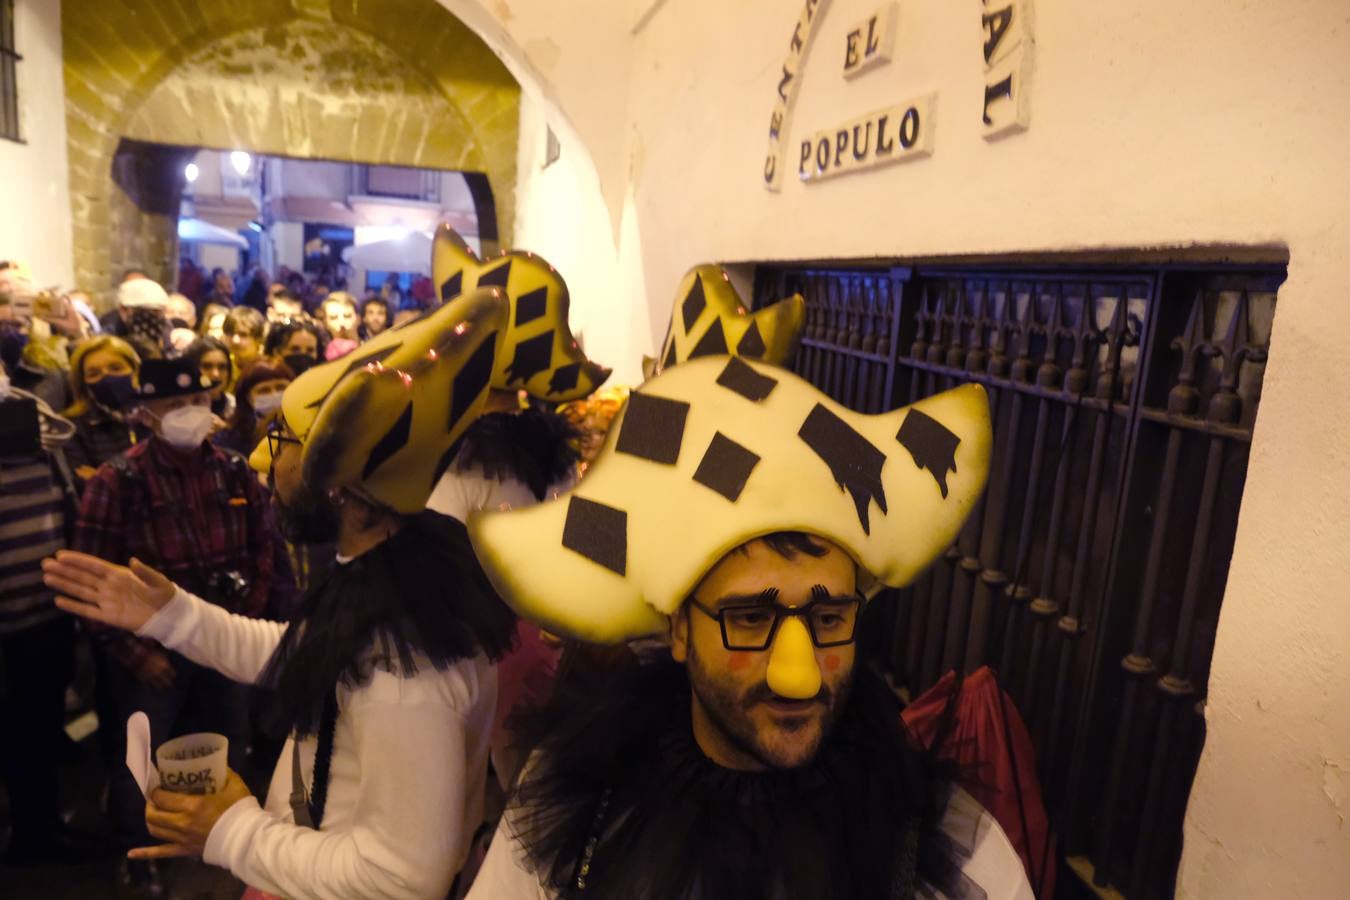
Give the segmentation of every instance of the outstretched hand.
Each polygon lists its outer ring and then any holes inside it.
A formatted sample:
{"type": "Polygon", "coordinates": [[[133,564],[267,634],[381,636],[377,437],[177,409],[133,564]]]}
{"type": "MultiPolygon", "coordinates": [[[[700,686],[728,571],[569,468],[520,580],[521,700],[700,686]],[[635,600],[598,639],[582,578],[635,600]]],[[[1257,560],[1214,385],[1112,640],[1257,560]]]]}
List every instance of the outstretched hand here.
{"type": "Polygon", "coordinates": [[[175,596],[176,586],[161,573],[133,558],[129,567],[116,565],[83,553],[64,550],[42,561],[43,576],[45,584],[57,592],[56,605],[62,610],[97,622],[132,631],[139,629],[175,596]]]}

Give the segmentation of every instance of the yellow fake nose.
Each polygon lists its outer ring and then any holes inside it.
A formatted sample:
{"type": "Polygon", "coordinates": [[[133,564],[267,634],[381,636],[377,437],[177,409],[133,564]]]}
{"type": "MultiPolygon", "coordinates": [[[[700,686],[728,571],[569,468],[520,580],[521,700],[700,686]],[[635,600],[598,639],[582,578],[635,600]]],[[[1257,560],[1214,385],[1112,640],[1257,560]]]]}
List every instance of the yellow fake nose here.
{"type": "Polygon", "coordinates": [[[813,699],[820,691],[822,683],[821,674],[815,658],[815,649],[808,630],[803,622],[796,616],[784,617],[770,650],[771,654],[767,670],[767,684],[772,691],[782,697],[795,700],[813,699]]]}

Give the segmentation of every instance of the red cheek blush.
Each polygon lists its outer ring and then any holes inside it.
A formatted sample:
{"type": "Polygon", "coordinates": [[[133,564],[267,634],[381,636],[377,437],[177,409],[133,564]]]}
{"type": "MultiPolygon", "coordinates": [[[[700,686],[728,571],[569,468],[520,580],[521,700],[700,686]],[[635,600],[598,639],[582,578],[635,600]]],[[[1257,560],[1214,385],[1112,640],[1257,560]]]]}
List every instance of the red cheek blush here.
{"type": "Polygon", "coordinates": [[[825,669],[830,672],[838,671],[842,664],[842,658],[837,654],[832,653],[825,655],[824,660],[825,669]]]}
{"type": "Polygon", "coordinates": [[[750,664],[750,654],[743,652],[733,652],[729,654],[727,665],[729,671],[736,672],[745,670],[750,664]]]}

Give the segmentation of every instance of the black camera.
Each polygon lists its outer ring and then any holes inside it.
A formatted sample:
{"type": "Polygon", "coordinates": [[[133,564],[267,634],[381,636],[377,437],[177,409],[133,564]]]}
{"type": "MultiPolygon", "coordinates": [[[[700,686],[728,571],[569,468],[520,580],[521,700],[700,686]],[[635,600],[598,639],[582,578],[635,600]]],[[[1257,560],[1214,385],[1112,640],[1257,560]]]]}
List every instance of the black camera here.
{"type": "Polygon", "coordinates": [[[207,579],[207,585],[208,595],[220,605],[229,606],[237,606],[243,602],[249,591],[250,584],[248,579],[241,573],[235,570],[213,572],[207,579]]]}

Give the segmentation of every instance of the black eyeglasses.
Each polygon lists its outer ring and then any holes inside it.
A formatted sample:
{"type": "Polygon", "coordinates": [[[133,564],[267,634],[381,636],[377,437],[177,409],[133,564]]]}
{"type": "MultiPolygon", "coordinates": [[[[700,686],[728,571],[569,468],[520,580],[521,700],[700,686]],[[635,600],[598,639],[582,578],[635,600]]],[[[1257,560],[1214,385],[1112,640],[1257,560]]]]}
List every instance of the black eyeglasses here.
{"type": "Polygon", "coordinates": [[[782,620],[787,617],[801,617],[808,628],[813,643],[818,649],[846,645],[853,642],[862,601],[861,595],[849,598],[829,597],[815,599],[799,607],[788,608],[775,604],[765,604],[726,606],[714,611],[690,597],[689,602],[696,609],[719,622],[724,646],[728,650],[764,651],[771,645],[782,620]]]}
{"type": "Polygon", "coordinates": [[[284,433],[284,427],[278,419],[268,424],[266,431],[266,437],[269,453],[274,461],[280,453],[281,445],[288,443],[302,445],[302,440],[284,433]]]}

